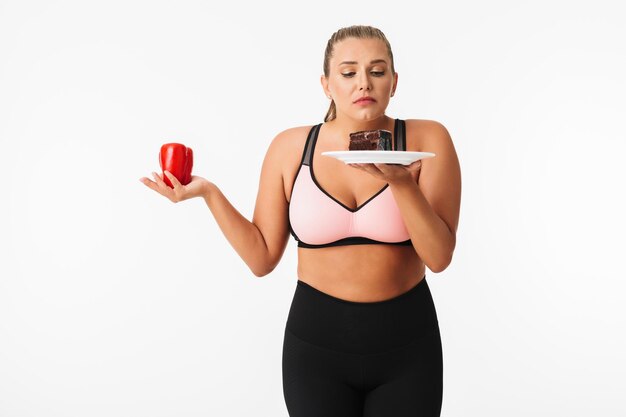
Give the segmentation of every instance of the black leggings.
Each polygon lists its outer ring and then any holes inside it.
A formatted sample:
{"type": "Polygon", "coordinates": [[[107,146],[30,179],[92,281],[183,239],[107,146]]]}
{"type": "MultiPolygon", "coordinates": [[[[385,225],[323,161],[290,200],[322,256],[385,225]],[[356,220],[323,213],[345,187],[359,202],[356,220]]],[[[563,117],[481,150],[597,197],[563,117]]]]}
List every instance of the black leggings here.
{"type": "Polygon", "coordinates": [[[442,350],[436,310],[425,278],[410,290],[391,299],[377,302],[353,302],[334,297],[298,280],[285,329],[282,362],[283,386],[284,396],[290,417],[432,417],[440,415],[442,400],[442,350]]]}

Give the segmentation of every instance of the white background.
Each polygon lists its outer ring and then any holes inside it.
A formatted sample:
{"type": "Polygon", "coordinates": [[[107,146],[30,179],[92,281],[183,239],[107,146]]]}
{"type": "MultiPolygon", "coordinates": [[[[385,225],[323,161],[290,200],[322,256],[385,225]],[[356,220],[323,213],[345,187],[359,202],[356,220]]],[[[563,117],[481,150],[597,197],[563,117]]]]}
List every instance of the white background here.
{"type": "Polygon", "coordinates": [[[625,391],[624,223],[624,153],[626,102],[626,30],[618,2],[423,2],[368,2],[256,3],[192,1],[0,1],[0,135],[2,178],[0,233],[0,417],[111,416],[288,416],[282,393],[281,364],[283,331],[296,282],[296,249],[293,237],[280,265],[267,277],[256,278],[231,248],[201,198],[175,204],[145,187],[138,179],[158,170],[157,154],[162,142],[183,142],[195,150],[194,173],[215,182],[242,214],[252,217],[262,159],[272,138],[285,128],[321,122],[329,104],[319,84],[325,45],[331,34],[344,25],[369,24],[383,29],[392,44],[400,84],[387,112],[391,117],[433,119],[443,123],[452,135],[462,167],[463,193],[457,247],[452,265],[441,274],[426,272],[439,315],[444,347],[444,416],[624,416],[626,404],[617,397],[625,391]]]}

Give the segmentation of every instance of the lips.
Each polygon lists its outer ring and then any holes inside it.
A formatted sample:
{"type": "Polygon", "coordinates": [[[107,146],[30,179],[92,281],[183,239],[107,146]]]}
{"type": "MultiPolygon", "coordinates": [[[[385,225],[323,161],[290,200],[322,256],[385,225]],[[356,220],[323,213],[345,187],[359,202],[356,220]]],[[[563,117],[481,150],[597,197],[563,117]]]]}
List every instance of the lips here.
{"type": "Polygon", "coordinates": [[[364,96],[356,100],[354,103],[362,103],[371,102],[375,102],[377,101],[373,98],[368,96],[364,96]]]}

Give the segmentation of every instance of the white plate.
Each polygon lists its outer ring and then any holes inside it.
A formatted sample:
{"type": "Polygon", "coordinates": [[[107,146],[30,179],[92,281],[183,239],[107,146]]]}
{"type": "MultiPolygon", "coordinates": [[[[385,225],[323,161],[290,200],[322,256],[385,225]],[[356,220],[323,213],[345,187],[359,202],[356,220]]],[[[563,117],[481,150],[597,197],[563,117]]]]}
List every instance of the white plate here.
{"type": "Polygon", "coordinates": [[[333,157],[347,164],[352,163],[379,163],[396,164],[409,165],[413,162],[422,159],[434,157],[435,153],[425,152],[403,151],[327,151],[322,153],[322,155],[333,157]]]}

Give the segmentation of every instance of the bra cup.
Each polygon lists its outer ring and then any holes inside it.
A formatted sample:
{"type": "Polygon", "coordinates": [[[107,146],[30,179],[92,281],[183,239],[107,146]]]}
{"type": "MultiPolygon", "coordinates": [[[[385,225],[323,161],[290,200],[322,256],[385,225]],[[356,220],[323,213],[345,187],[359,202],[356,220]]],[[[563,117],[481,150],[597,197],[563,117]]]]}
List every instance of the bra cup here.
{"type": "Polygon", "coordinates": [[[356,235],[383,242],[397,242],[409,239],[409,234],[392,192],[389,187],[364,206],[359,209],[354,215],[354,234],[356,235]]]}
{"type": "Polygon", "coordinates": [[[302,171],[298,176],[294,185],[289,212],[291,225],[300,240],[309,244],[318,245],[336,241],[351,235],[352,214],[322,193],[314,183],[308,174],[308,166],[303,166],[302,171]]]}
{"type": "Polygon", "coordinates": [[[354,233],[359,236],[363,236],[375,240],[382,242],[399,242],[409,239],[409,234],[397,204],[390,189],[386,188],[385,190],[355,213],[354,226],[354,233]]]}

